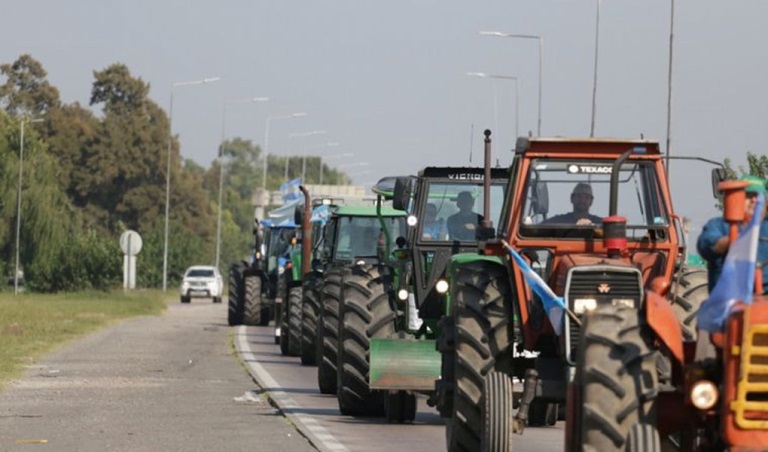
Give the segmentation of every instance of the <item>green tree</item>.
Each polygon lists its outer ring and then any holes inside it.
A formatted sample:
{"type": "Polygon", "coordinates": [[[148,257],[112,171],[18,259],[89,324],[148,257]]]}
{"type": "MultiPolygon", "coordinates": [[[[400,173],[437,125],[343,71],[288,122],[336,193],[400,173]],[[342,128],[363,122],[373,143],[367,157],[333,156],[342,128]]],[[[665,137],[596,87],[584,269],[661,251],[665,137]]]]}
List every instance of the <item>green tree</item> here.
{"type": "Polygon", "coordinates": [[[13,116],[18,115],[41,117],[51,109],[56,107],[60,104],[59,91],[46,80],[47,73],[39,62],[27,54],[23,54],[13,63],[0,65],[0,72],[6,79],[5,83],[0,86],[0,102],[6,111],[13,116]]]}

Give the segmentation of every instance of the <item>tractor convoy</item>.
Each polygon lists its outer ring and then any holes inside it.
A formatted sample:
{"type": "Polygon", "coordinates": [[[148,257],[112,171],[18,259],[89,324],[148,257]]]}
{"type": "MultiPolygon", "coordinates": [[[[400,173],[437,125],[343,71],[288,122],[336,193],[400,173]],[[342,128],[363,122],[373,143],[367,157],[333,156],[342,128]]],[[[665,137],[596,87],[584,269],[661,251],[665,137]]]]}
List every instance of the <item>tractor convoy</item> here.
{"type": "MultiPolygon", "coordinates": [[[[512,451],[514,442],[525,441],[524,430],[564,422],[566,451],[667,451],[765,450],[768,444],[768,298],[736,299],[722,330],[710,333],[696,328],[698,309],[707,297],[706,271],[687,267],[682,218],[675,213],[659,144],[646,140],[519,138],[509,168],[491,167],[490,131],[486,131],[484,167],[426,167],[413,176],[383,178],[373,189],[375,198],[355,206],[338,199],[313,199],[307,191],[292,220],[276,223],[255,221],[253,259],[231,265],[229,281],[229,325],[263,325],[275,320],[275,339],[284,355],[298,356],[303,366],[317,366],[318,391],[336,395],[342,415],[381,416],[394,423],[413,422],[419,399],[436,409],[445,422],[447,451],[512,451]]],[[[744,220],[744,184],[724,181],[723,171],[713,170],[713,192],[725,206],[726,218],[735,225],[744,220]]]]}

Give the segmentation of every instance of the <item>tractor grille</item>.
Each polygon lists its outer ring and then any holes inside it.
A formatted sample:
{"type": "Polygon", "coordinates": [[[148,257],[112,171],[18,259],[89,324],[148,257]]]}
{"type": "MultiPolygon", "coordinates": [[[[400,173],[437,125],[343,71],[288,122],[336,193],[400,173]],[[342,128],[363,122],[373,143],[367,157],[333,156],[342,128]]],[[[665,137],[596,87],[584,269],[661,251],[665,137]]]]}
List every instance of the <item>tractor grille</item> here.
{"type": "Polygon", "coordinates": [[[734,412],[736,423],[740,428],[754,430],[758,429],[763,430],[768,429],[768,371],[768,325],[754,324],[745,326],[747,330],[744,336],[745,340],[741,348],[740,370],[742,375],[737,384],[737,398],[731,402],[731,408],[734,412]]]}
{"type": "MultiPolygon", "coordinates": [[[[566,299],[569,309],[574,310],[574,304],[576,299],[595,299],[597,306],[616,304],[630,305],[639,309],[643,295],[642,276],[638,269],[627,267],[605,266],[585,266],[572,268],[567,276],[566,287],[566,299]]],[[[580,326],[566,315],[565,324],[566,343],[568,352],[567,361],[574,366],[576,360],[580,330],[580,326]]],[[[579,318],[583,318],[583,314],[577,314],[579,318]]]]}

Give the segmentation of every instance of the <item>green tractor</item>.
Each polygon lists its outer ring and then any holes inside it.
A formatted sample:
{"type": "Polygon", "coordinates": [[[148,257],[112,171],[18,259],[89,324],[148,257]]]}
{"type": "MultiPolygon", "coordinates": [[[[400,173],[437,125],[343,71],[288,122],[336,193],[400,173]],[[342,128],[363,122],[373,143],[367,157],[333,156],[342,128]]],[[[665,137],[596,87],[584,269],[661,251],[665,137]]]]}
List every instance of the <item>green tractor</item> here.
{"type": "MultiPolygon", "coordinates": [[[[486,175],[483,168],[461,167],[426,167],[416,177],[398,178],[394,186],[393,205],[396,209],[408,212],[408,230],[406,235],[399,238],[392,258],[387,263],[393,268],[388,272],[398,275],[397,285],[390,289],[383,285],[372,287],[366,297],[373,298],[388,296],[390,305],[394,307],[391,317],[392,328],[388,336],[378,336],[370,338],[370,390],[380,390],[385,398],[386,416],[390,422],[413,422],[417,410],[416,393],[431,395],[429,403],[434,406],[435,381],[440,376],[440,346],[436,341],[445,307],[444,294],[448,287],[445,277],[446,266],[453,254],[465,252],[477,252],[478,246],[476,234],[480,227],[481,216],[473,211],[473,207],[485,205],[483,185],[486,175]]],[[[503,204],[504,188],[508,178],[507,168],[492,168],[490,172],[490,204],[493,218],[499,218],[503,204]]]]}
{"type": "MultiPolygon", "coordinates": [[[[304,324],[303,346],[309,349],[314,345],[316,353],[315,361],[318,367],[318,387],[323,394],[338,394],[342,412],[349,414],[367,411],[366,406],[368,393],[367,368],[367,334],[376,335],[377,331],[361,332],[359,323],[354,323],[352,331],[346,331],[348,324],[339,322],[346,310],[351,308],[359,298],[353,291],[365,291],[366,279],[374,274],[387,250],[392,248],[392,237],[403,235],[405,231],[404,213],[380,204],[376,206],[339,206],[332,209],[323,230],[323,238],[317,250],[319,258],[314,260],[313,270],[322,274],[322,284],[315,282],[315,294],[304,293],[303,320],[315,320],[315,333],[313,338],[309,333],[311,325],[304,324]],[[357,336],[361,345],[353,347],[352,336],[357,336]],[[355,283],[351,282],[352,275],[356,275],[355,283]],[[316,306],[311,300],[320,300],[316,306]]],[[[374,330],[380,326],[373,325],[374,330]]]]}

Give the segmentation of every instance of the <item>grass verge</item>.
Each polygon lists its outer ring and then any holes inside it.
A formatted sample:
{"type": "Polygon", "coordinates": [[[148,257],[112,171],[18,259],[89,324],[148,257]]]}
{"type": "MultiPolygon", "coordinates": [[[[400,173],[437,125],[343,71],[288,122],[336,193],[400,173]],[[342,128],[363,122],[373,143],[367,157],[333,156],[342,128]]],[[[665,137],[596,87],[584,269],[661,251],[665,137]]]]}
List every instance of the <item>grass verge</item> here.
{"type": "Polygon", "coordinates": [[[146,315],[156,315],[162,312],[166,306],[164,298],[168,296],[161,291],[149,291],[129,292],[92,292],[49,295],[29,294],[0,294],[0,390],[11,379],[19,376],[27,365],[34,363],[37,358],[62,344],[125,318],[146,315]]]}

